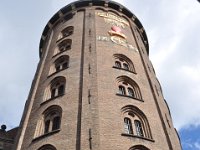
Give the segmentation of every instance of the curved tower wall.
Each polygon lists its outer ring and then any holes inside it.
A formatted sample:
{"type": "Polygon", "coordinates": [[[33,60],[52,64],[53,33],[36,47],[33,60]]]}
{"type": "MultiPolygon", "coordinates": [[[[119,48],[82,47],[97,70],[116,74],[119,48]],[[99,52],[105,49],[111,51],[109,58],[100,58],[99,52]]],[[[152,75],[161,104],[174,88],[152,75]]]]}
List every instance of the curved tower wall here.
{"type": "Polygon", "coordinates": [[[139,149],[146,149],[179,150],[181,148],[178,136],[173,126],[168,106],[163,97],[162,90],[151,63],[148,56],[148,42],[145,31],[138,19],[128,10],[120,4],[110,1],[89,1],[85,0],[72,3],[63,8],[51,18],[44,30],[40,44],[40,60],[26,105],[20,126],[20,130],[16,146],[16,150],[42,150],[46,148],[61,150],[69,149],[84,150],[96,150],[125,149],[130,150],[139,149]]]}

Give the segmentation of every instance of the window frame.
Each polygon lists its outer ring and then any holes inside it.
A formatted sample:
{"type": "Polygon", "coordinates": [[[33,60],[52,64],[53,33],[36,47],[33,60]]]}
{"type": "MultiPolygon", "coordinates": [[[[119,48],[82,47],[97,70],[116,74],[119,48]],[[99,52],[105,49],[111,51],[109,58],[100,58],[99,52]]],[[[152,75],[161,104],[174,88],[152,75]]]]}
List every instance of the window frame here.
{"type": "Polygon", "coordinates": [[[135,68],[133,62],[126,56],[122,54],[115,54],[113,55],[114,59],[114,63],[113,68],[122,70],[130,72],[136,74],[135,68]],[[117,61],[118,65],[116,65],[116,63],[117,61]],[[125,66],[126,64],[126,68],[125,66]]]}
{"type": "Polygon", "coordinates": [[[124,120],[124,129],[127,134],[133,134],[134,132],[133,131],[131,119],[127,117],[125,117],[124,120]]]}
{"type": "Polygon", "coordinates": [[[151,130],[147,119],[143,112],[138,108],[136,106],[130,105],[126,105],[121,109],[123,118],[123,131],[121,135],[123,136],[127,136],[131,137],[136,138],[147,140],[153,142],[154,142],[151,132],[151,130]],[[133,132],[133,134],[128,134],[130,133],[125,132],[125,127],[124,118],[129,118],[132,126],[133,132]],[[140,128],[136,127],[136,122],[140,122],[140,128]]]}

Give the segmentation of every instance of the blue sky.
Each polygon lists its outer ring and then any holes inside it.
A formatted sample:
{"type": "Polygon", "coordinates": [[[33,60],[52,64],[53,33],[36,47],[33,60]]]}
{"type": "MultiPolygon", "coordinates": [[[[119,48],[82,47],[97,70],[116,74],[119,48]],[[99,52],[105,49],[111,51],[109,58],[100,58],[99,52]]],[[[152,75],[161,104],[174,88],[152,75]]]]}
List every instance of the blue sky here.
{"type": "MultiPolygon", "coordinates": [[[[179,131],[183,146],[183,150],[200,150],[200,118],[200,58],[200,16],[200,4],[195,0],[138,0],[116,0],[131,10],[139,19],[146,30],[150,46],[150,58],[154,66],[157,76],[161,83],[165,98],[169,105],[173,119],[174,125],[179,131]]],[[[16,1],[10,0],[0,0],[0,53],[0,68],[1,72],[0,77],[0,91],[1,95],[0,102],[0,124],[7,124],[9,129],[18,125],[22,114],[23,109],[39,59],[38,48],[41,35],[44,28],[49,19],[61,8],[74,0],[20,0],[16,1]]]]}

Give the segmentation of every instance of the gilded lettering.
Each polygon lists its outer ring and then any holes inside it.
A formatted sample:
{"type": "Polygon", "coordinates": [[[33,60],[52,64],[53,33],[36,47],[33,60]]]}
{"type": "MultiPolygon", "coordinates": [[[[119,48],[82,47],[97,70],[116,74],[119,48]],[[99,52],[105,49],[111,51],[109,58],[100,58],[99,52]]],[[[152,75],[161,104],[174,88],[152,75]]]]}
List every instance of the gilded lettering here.
{"type": "Polygon", "coordinates": [[[125,19],[123,19],[118,16],[111,14],[107,13],[103,13],[102,11],[102,13],[98,12],[97,15],[101,17],[107,18],[117,21],[126,25],[129,26],[128,20],[127,22],[125,19]]]}

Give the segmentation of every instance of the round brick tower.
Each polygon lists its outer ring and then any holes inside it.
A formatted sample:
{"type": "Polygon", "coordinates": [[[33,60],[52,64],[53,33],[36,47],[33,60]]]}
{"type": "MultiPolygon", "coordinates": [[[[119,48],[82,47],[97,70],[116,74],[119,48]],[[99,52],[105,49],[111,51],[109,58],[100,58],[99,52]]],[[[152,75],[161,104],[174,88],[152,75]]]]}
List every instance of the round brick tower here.
{"type": "Polygon", "coordinates": [[[45,28],[42,35],[40,45],[40,60],[25,107],[23,116],[20,124],[20,128],[18,138],[15,149],[18,150],[114,150],[181,150],[180,142],[176,131],[173,126],[169,109],[165,100],[164,100],[160,84],[156,77],[153,67],[148,57],[149,49],[147,37],[144,28],[136,16],[123,6],[113,1],[99,0],[84,0],[74,2],[61,9],[50,19],[45,28]]]}

